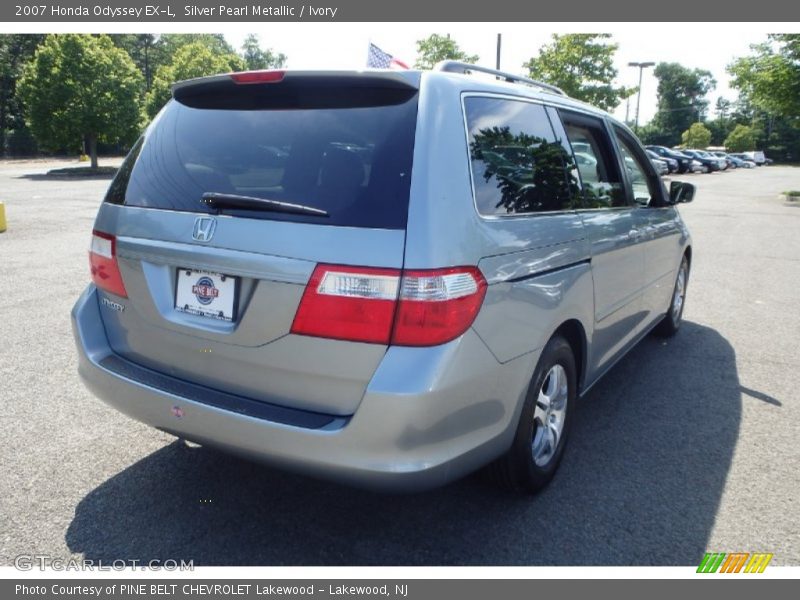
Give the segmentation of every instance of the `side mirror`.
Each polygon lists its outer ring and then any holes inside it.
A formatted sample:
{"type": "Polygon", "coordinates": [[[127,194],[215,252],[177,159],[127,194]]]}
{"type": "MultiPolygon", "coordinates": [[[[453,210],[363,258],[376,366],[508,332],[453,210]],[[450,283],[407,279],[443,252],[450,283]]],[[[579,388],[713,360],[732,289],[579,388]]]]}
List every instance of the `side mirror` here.
{"type": "Polygon", "coordinates": [[[676,181],[672,181],[670,185],[669,196],[670,204],[674,205],[680,203],[687,203],[693,200],[696,188],[694,184],[676,181]]]}

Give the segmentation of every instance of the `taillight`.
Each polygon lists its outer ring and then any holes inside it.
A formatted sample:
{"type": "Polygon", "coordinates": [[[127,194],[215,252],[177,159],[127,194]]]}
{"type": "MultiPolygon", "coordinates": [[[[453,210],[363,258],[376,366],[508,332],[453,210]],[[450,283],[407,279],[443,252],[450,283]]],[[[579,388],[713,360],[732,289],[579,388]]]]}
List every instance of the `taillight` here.
{"type": "Polygon", "coordinates": [[[454,339],[465,332],[473,322],[482,303],[486,289],[486,282],[479,270],[473,267],[404,271],[392,269],[360,268],[318,264],[306,288],[292,326],[292,333],[312,336],[373,343],[416,346],[438,345],[454,339]]]}
{"type": "Polygon", "coordinates": [[[127,293],[118,267],[116,253],[116,241],[115,236],[94,230],[92,234],[91,244],[89,254],[91,274],[93,282],[100,288],[117,295],[127,298],[127,293]]]}
{"type": "Polygon", "coordinates": [[[281,70],[257,70],[253,71],[247,71],[231,73],[230,76],[233,81],[238,84],[278,83],[278,82],[282,81],[285,75],[285,71],[281,70]]]}
{"type": "Polygon", "coordinates": [[[317,265],[306,288],[292,326],[292,333],[329,338],[387,344],[390,338],[400,277],[400,271],[391,269],[355,268],[328,265],[317,265]]]}
{"type": "Polygon", "coordinates": [[[422,270],[404,271],[392,338],[392,344],[410,346],[429,346],[441,344],[452,340],[464,333],[472,324],[484,299],[487,285],[485,279],[476,267],[459,267],[436,270],[422,270]]]}

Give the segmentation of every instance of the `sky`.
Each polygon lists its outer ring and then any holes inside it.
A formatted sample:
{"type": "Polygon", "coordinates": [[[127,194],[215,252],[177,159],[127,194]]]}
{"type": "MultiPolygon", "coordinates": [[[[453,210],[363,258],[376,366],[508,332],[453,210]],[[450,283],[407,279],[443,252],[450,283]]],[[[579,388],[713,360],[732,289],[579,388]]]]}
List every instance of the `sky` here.
{"type": "MultiPolygon", "coordinates": [[[[552,33],[607,31],[619,46],[615,61],[618,72],[618,84],[634,88],[638,82],[638,68],[628,67],[628,62],[677,62],[688,67],[710,70],[717,81],[717,89],[708,96],[712,109],[719,95],[732,100],[738,95],[729,86],[729,77],[724,68],[735,58],[749,53],[751,44],[763,42],[768,32],[786,31],[786,24],[705,24],[683,23],[587,24],[588,28],[575,24],[528,23],[520,24],[419,23],[397,24],[261,24],[257,27],[245,25],[234,31],[223,31],[228,41],[238,48],[247,33],[258,33],[263,47],[270,47],[287,55],[289,68],[356,69],[365,68],[368,43],[372,41],[385,51],[412,65],[416,55],[416,41],[432,33],[449,34],[465,52],[480,55],[479,65],[495,67],[497,32],[502,34],[501,69],[524,75],[523,63],[538,53],[538,48],[549,41],[552,33]]],[[[644,71],[639,122],[644,125],[655,114],[657,80],[652,76],[652,68],[644,71]]],[[[619,119],[625,119],[626,106],[624,102],[613,112],[619,119]]],[[[630,99],[630,120],[635,118],[636,95],[630,99]]]]}

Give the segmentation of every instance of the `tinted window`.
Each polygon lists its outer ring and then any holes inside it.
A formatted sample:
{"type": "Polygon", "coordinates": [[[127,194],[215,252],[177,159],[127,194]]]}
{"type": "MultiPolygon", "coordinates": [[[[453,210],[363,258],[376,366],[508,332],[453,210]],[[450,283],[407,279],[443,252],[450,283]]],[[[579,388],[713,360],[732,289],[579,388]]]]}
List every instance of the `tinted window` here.
{"type": "Polygon", "coordinates": [[[159,116],[140,146],[135,147],[112,184],[106,199],[132,206],[206,213],[210,209],[199,201],[205,192],[216,192],[270,199],[323,209],[330,214],[327,218],[282,213],[245,210],[224,210],[226,214],[248,217],[365,227],[402,229],[406,224],[416,118],[416,95],[406,93],[395,102],[390,99],[379,106],[353,107],[249,110],[192,108],[173,100],[159,116]]]}
{"type": "Polygon", "coordinates": [[[467,97],[465,103],[474,192],[478,211],[484,215],[500,215],[563,210],[575,208],[567,184],[566,167],[570,157],[555,137],[544,107],[526,102],[492,98],[467,97]]]}
{"type": "Polygon", "coordinates": [[[564,127],[573,152],[575,162],[583,187],[585,208],[606,208],[627,206],[627,199],[606,132],[599,121],[594,125],[587,119],[571,120],[569,116],[564,116],[564,127]]]}
{"type": "Polygon", "coordinates": [[[638,204],[646,206],[651,204],[656,196],[656,178],[651,174],[655,172],[644,162],[648,159],[637,150],[633,141],[626,135],[617,129],[617,138],[629,181],[631,185],[634,201],[638,204]]]}
{"type": "Polygon", "coordinates": [[[110,185],[105,197],[105,201],[115,204],[124,204],[126,191],[131,175],[132,171],[141,149],[144,139],[143,137],[138,139],[122,163],[110,185]]]}

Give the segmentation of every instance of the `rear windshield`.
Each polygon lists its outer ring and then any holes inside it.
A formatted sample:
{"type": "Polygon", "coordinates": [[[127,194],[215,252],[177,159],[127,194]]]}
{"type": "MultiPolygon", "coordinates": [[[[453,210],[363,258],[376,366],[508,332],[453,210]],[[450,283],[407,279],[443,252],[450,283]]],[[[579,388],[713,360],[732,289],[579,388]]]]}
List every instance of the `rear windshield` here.
{"type": "Polygon", "coordinates": [[[402,229],[406,226],[417,107],[417,94],[404,93],[396,98],[383,99],[380,106],[365,106],[361,99],[356,107],[284,109],[226,109],[190,108],[173,99],[160,115],[145,137],[136,144],[110,187],[105,201],[132,206],[202,213],[214,210],[201,203],[202,194],[212,192],[275,200],[322,209],[329,217],[223,208],[223,213],[244,217],[360,227],[402,229]]]}

